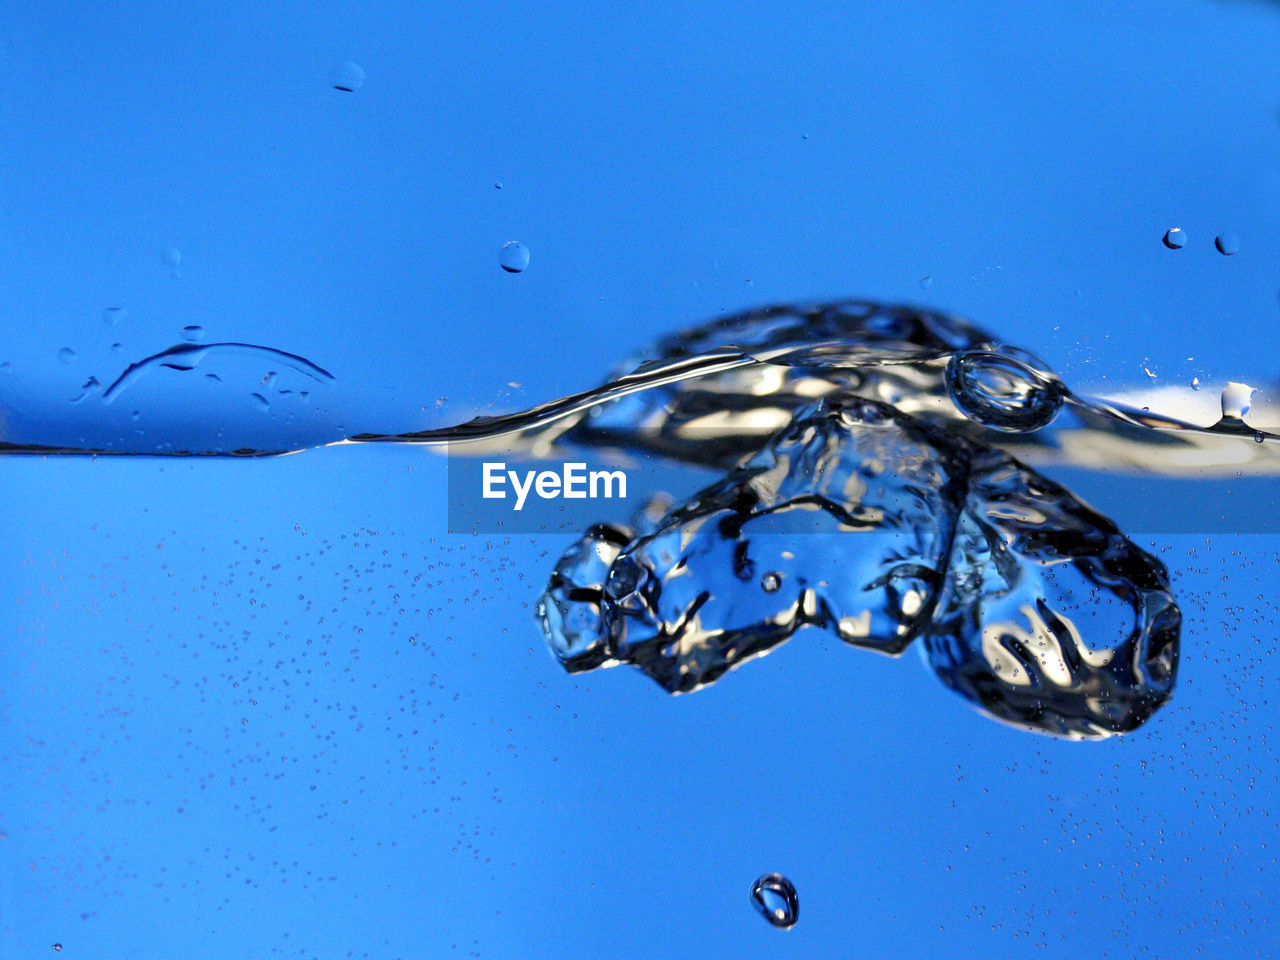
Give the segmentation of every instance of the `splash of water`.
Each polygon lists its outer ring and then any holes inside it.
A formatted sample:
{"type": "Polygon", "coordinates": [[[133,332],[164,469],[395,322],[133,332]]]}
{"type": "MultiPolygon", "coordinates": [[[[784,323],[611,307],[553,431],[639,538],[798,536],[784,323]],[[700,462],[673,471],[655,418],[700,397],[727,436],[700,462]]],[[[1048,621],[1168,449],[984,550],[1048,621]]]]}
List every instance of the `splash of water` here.
{"type": "MultiPolygon", "coordinates": [[[[1087,740],[1136,729],[1171,695],[1176,676],[1180,615],[1162,565],[1123,536],[1112,523],[1036,470],[1045,463],[1134,468],[1153,472],[1275,470],[1278,435],[1246,423],[1250,388],[1233,384],[1223,397],[1223,418],[1206,426],[1073,392],[1036,357],[952,316],[912,307],[843,302],[751,310],[663,338],[645,356],[632,358],[601,386],[518,412],[420,432],[348,435],[335,443],[465,444],[477,453],[517,445],[540,454],[568,448],[606,448],[719,467],[726,475],[684,504],[650,510],[630,527],[597,524],[559,560],[538,609],[553,652],[571,672],[630,662],[673,693],[698,689],[808,627],[827,631],[847,643],[896,657],[915,644],[942,682],[996,719],[1044,733],[1087,740]]],[[[100,395],[104,404],[156,367],[190,371],[212,352],[241,352],[284,364],[323,384],[334,376],[301,356],[255,345],[186,343],[131,365],[100,395]]],[[[5,441],[0,452],[264,455],[285,450],[133,450],[126,441],[97,448],[5,441]]]]}

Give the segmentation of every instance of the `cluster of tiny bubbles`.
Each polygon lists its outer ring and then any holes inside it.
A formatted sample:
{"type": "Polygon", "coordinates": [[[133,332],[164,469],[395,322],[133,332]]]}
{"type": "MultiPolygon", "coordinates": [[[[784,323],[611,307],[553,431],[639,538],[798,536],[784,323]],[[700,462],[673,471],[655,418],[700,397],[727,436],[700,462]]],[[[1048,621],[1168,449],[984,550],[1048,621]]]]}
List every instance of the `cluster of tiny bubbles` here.
{"type": "Polygon", "coordinates": [[[182,328],[181,333],[182,338],[189,342],[198,342],[202,340],[205,332],[202,326],[196,325],[189,325],[182,328]]]}
{"type": "Polygon", "coordinates": [[[795,888],[791,881],[781,874],[771,873],[759,877],[752,885],[750,895],[752,904],[760,914],[774,926],[783,929],[788,929],[794,926],[798,918],[798,896],[795,888]]]}
{"type": "Polygon", "coordinates": [[[949,395],[958,410],[971,420],[991,428],[1007,432],[1030,432],[1041,429],[1053,421],[1062,406],[1064,393],[1061,383],[1032,356],[1014,348],[1002,348],[998,351],[979,349],[958,352],[951,357],[946,370],[946,382],[949,395]]]}
{"type": "Polygon", "coordinates": [[[521,273],[529,266],[530,254],[528,248],[518,241],[508,241],[501,249],[499,259],[502,269],[511,273],[521,273]]]}
{"type": "Polygon", "coordinates": [[[75,351],[68,347],[64,347],[59,350],[57,355],[59,360],[64,363],[69,364],[74,363],[77,359],[77,355],[75,351]]]}
{"type": "Polygon", "coordinates": [[[1164,234],[1163,241],[1164,245],[1170,249],[1180,249],[1184,247],[1186,242],[1186,238],[1185,234],[1181,228],[1176,227],[1170,229],[1164,234]]]}
{"type": "Polygon", "coordinates": [[[353,62],[347,61],[335,65],[330,72],[330,80],[334,89],[345,92],[355,92],[363,86],[366,80],[366,74],[362,67],[353,62]]]}
{"type": "Polygon", "coordinates": [[[1238,253],[1240,245],[1239,239],[1237,235],[1230,232],[1226,232],[1215,237],[1215,246],[1218,251],[1225,256],[1231,256],[1238,253]]]}
{"type": "Polygon", "coordinates": [[[115,327],[119,322],[127,317],[127,309],[120,307],[108,307],[102,311],[102,321],[109,327],[115,327]]]}

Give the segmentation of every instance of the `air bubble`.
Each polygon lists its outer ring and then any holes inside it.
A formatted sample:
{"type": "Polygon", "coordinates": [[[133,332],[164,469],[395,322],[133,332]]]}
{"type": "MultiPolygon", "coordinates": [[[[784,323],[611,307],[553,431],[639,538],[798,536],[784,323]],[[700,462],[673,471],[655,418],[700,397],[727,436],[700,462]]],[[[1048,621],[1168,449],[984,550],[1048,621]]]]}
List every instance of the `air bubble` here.
{"type": "Polygon", "coordinates": [[[500,265],[506,271],[512,273],[521,273],[529,266],[530,254],[528,248],[518,241],[510,241],[501,248],[500,255],[500,265]]]}
{"type": "Polygon", "coordinates": [[[1217,235],[1214,242],[1216,249],[1225,256],[1231,256],[1239,252],[1240,242],[1238,236],[1230,232],[1217,235]]]}
{"type": "Polygon", "coordinates": [[[122,353],[123,349],[123,345],[119,342],[115,342],[111,344],[110,348],[113,353],[118,354],[122,353]]]}
{"type": "Polygon", "coordinates": [[[77,353],[72,349],[68,347],[64,347],[59,350],[57,355],[59,360],[66,364],[74,363],[77,359],[77,353]]]}
{"type": "Polygon", "coordinates": [[[182,328],[181,335],[183,339],[189,342],[198,342],[202,340],[205,332],[202,326],[196,325],[190,325],[182,328]]]}
{"type": "Polygon", "coordinates": [[[264,396],[258,393],[253,393],[251,396],[255,406],[260,412],[268,412],[270,408],[270,403],[264,396]]]}
{"type": "Polygon", "coordinates": [[[761,587],[765,592],[770,593],[776,592],[780,588],[782,580],[781,575],[775,572],[770,572],[765,574],[761,579],[761,587]]]}
{"type": "Polygon", "coordinates": [[[354,62],[347,61],[336,65],[332,68],[330,76],[331,82],[334,89],[345,92],[355,92],[363,86],[366,80],[366,75],[363,68],[354,62]]]}
{"type": "Polygon", "coordinates": [[[1175,227],[1167,231],[1163,238],[1163,242],[1166,247],[1170,249],[1180,249],[1184,247],[1186,242],[1186,237],[1184,231],[1180,228],[1175,227]]]}
{"type": "Polygon", "coordinates": [[[798,895],[792,882],[780,874],[772,873],[759,877],[753,884],[751,890],[751,902],[758,912],[776,927],[786,929],[793,927],[798,920],[798,895]]]}
{"type": "Polygon", "coordinates": [[[102,313],[102,321],[109,327],[114,328],[119,322],[127,317],[127,309],[120,307],[108,307],[102,313]]]}
{"type": "Polygon", "coordinates": [[[1012,351],[999,353],[986,350],[972,350],[954,354],[948,364],[946,378],[948,392],[954,404],[968,418],[991,428],[1008,432],[1031,432],[1048,425],[1056,416],[1063,402],[1063,389],[1060,382],[1029,355],[1015,356],[1012,351]]]}

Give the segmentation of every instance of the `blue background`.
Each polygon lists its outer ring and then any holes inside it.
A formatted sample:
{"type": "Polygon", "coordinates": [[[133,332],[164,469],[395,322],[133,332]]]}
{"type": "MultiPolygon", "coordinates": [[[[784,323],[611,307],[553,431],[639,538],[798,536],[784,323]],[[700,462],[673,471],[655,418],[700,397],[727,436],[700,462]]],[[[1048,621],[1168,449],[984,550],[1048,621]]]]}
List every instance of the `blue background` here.
{"type": "MultiPolygon", "coordinates": [[[[702,693],[673,699],[630,670],[570,678],[544,652],[530,609],[567,536],[447,535],[444,460],[418,448],[334,447],[267,462],[9,458],[0,463],[0,956],[135,957],[536,957],[1265,956],[1277,950],[1276,537],[1232,533],[1138,537],[1171,566],[1188,621],[1175,701],[1134,736],[1098,744],[1060,743],[1005,729],[974,713],[907,657],[893,662],[807,634],[702,693]],[[801,923],[784,934],[751,913],[746,891],[766,871],[785,872],[800,890],[801,923]]],[[[250,401],[260,366],[228,364],[217,396],[198,375],[159,371],[136,394],[143,440],[186,419],[246,432],[412,430],[524,406],[594,384],[623,354],[676,327],[763,302],[850,295],[921,302],[959,313],[1042,355],[1072,386],[1109,390],[1275,379],[1280,268],[1280,9],[1252,2],[751,4],[9,3],[0,8],[0,319],[0,399],[13,437],[91,429],[102,405],[66,401],[200,324],[210,340],[257,342],[308,357],[338,377],[311,409],[280,396],[264,421],[250,401]],[[328,73],[346,59],[368,71],[359,92],[333,91],[328,73]],[[525,274],[502,272],[497,250],[515,238],[532,251],[525,274]],[[1212,237],[1228,229],[1242,238],[1238,256],[1219,256],[1212,237]],[[1173,225],[1189,235],[1181,252],[1159,243],[1173,225]],[[129,311],[114,329],[100,319],[111,305],[129,311]]]]}

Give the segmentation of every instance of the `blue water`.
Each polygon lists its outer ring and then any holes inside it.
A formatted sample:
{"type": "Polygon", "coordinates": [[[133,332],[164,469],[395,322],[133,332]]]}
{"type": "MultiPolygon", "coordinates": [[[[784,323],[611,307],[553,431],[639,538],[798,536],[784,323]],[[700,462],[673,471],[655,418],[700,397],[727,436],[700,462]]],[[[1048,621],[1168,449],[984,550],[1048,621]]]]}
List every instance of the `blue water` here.
{"type": "MultiPolygon", "coordinates": [[[[1123,476],[1071,477],[1068,485],[1167,566],[1184,619],[1178,682],[1171,701],[1135,732],[1091,743],[1054,740],[996,724],[932,680],[915,662],[859,652],[813,629],[706,689],[675,698],[627,668],[569,676],[547,652],[533,612],[552,566],[579,531],[450,534],[447,461],[422,448],[364,444],[262,459],[0,458],[0,956],[131,957],[447,957],[948,956],[1265,957],[1277,951],[1275,655],[1280,539],[1247,519],[1277,495],[1272,476],[1183,478],[1167,506],[1123,476]],[[775,872],[794,882],[802,908],[793,929],[775,929],[752,909],[752,883],[775,872]]],[[[320,423],[322,437],[423,430],[528,407],[597,384],[618,361],[673,330],[758,304],[853,296],[920,303],[964,316],[1037,353],[1073,386],[1101,395],[1201,384],[1210,406],[1229,380],[1257,385],[1256,409],[1275,404],[1280,187],[1280,9],[1267,3],[1190,0],[1163,5],[896,4],[708,7],[320,4],[14,3],[0,9],[0,440],[18,424],[68,440],[103,422],[143,440],[176,429],[243,427],[251,441],[320,423]],[[162,367],[105,407],[100,392],[133,364],[183,342],[190,326],[211,343],[264,344],[332,373],[331,385],[246,354],[186,371],[162,367]],[[503,270],[504,244],[527,248],[526,269],[503,270]]]]}

